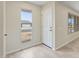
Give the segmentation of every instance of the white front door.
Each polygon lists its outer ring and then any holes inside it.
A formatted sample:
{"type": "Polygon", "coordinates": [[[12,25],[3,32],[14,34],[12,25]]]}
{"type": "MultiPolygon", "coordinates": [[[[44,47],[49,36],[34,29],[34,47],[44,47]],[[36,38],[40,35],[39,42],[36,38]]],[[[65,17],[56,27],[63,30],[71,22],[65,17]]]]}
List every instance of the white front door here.
{"type": "Polygon", "coordinates": [[[43,43],[49,47],[53,48],[52,47],[53,45],[51,44],[53,44],[52,40],[53,42],[52,35],[53,37],[52,33],[53,35],[52,30],[52,11],[51,7],[47,8],[46,8],[42,10],[42,15],[43,27],[43,43]]]}

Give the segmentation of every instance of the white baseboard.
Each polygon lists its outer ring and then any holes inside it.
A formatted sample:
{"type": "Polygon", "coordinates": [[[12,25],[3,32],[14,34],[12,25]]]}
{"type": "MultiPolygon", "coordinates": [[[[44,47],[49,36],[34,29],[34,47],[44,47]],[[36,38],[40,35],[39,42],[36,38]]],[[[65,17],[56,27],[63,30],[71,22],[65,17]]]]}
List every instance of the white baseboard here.
{"type": "Polygon", "coordinates": [[[66,42],[54,49],[57,50],[63,47],[69,43],[77,39],[73,39],[71,40],[66,42]]]}
{"type": "Polygon", "coordinates": [[[37,43],[30,45],[32,46],[21,48],[11,51],[7,52],[6,55],[7,55],[20,51],[24,49],[25,49],[38,45],[43,43],[40,42],[35,42],[37,43]]]}

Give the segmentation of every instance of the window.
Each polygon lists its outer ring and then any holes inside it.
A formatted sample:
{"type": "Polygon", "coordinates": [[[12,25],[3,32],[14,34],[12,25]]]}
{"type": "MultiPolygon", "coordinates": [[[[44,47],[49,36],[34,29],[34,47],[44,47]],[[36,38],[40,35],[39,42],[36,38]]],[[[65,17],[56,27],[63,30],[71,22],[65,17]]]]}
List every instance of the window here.
{"type": "Polygon", "coordinates": [[[77,31],[79,31],[79,16],[77,16],[77,31]]]}
{"type": "Polygon", "coordinates": [[[21,13],[21,24],[22,30],[27,30],[32,28],[32,12],[28,10],[22,10],[21,13]]]}
{"type": "Polygon", "coordinates": [[[32,11],[28,10],[21,10],[21,38],[22,42],[24,42],[28,41],[32,39],[32,11]]]}
{"type": "Polygon", "coordinates": [[[72,33],[78,31],[79,29],[79,17],[70,13],[68,15],[68,33],[72,33]]]}
{"type": "Polygon", "coordinates": [[[75,31],[74,28],[74,20],[75,20],[73,15],[69,14],[68,19],[68,29],[69,33],[71,33],[75,31]]]}

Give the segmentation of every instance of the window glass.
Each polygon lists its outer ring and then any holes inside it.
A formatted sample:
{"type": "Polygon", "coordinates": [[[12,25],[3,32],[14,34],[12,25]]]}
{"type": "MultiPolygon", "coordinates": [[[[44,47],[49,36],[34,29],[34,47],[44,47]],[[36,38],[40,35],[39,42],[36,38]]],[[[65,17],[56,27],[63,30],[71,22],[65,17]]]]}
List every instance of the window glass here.
{"type": "Polygon", "coordinates": [[[27,10],[22,10],[21,13],[21,20],[23,21],[32,22],[32,12],[27,10]]]}
{"type": "Polygon", "coordinates": [[[21,13],[21,38],[22,42],[28,41],[32,39],[32,11],[28,10],[22,10],[21,13]]]}
{"type": "Polygon", "coordinates": [[[74,15],[70,13],[68,15],[68,33],[72,33],[78,31],[79,29],[79,25],[78,27],[79,23],[79,19],[78,16],[74,15]]]}

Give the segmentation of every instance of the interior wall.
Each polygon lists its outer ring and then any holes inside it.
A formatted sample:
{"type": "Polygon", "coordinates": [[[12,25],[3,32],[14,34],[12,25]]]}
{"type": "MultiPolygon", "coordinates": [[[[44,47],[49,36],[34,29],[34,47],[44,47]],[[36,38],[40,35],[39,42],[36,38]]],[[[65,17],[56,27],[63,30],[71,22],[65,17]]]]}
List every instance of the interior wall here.
{"type": "Polygon", "coordinates": [[[41,43],[40,35],[41,37],[40,32],[41,34],[40,29],[40,25],[41,27],[40,22],[41,15],[40,12],[40,7],[39,7],[35,5],[30,4],[26,2],[15,2],[11,1],[13,2],[6,2],[6,9],[7,7],[6,12],[7,10],[6,15],[7,20],[6,18],[7,21],[6,28],[8,34],[7,39],[7,53],[10,53],[18,50],[21,49],[27,48],[37,44],[41,43]],[[33,36],[31,41],[28,41],[24,43],[21,42],[20,35],[21,24],[20,15],[21,9],[25,9],[32,10],[32,16],[33,14],[32,21],[33,23],[32,28],[33,26],[32,34],[33,36]]]}
{"type": "Polygon", "coordinates": [[[75,11],[71,9],[66,7],[66,6],[63,5],[58,3],[59,2],[56,2],[55,7],[55,30],[56,28],[55,33],[55,46],[57,50],[59,48],[74,40],[78,38],[79,38],[79,31],[72,33],[73,34],[68,34],[68,13],[73,13],[71,14],[78,15],[79,17],[79,13],[78,13],[75,11]]]}
{"type": "Polygon", "coordinates": [[[0,59],[3,55],[3,2],[0,1],[0,59]]]}
{"type": "MultiPolygon", "coordinates": [[[[6,27],[8,35],[7,40],[7,53],[18,50],[21,48],[26,48],[30,46],[35,45],[37,43],[41,42],[41,35],[42,37],[41,32],[42,32],[41,29],[41,25],[42,27],[41,22],[43,20],[40,20],[42,15],[41,14],[41,8],[37,6],[23,2],[7,2],[7,6],[6,4],[7,9],[6,12],[7,10],[6,14],[7,22],[6,26],[7,24],[7,29],[6,27]],[[20,37],[20,28],[21,30],[20,26],[21,22],[20,24],[20,13],[21,9],[27,9],[32,10],[33,14],[33,38],[32,40],[25,43],[22,43],[20,37]]],[[[54,38],[53,43],[55,48],[57,49],[63,46],[69,42],[70,42],[75,39],[79,37],[78,34],[79,36],[79,32],[75,32],[71,34],[68,34],[67,29],[68,29],[67,25],[68,27],[68,12],[70,12],[76,15],[79,15],[79,14],[74,11],[73,10],[62,5],[56,2],[53,6],[53,10],[52,8],[53,12],[52,11],[53,15],[53,20],[54,18],[53,23],[53,36],[54,34],[53,40],[54,38]]]]}

